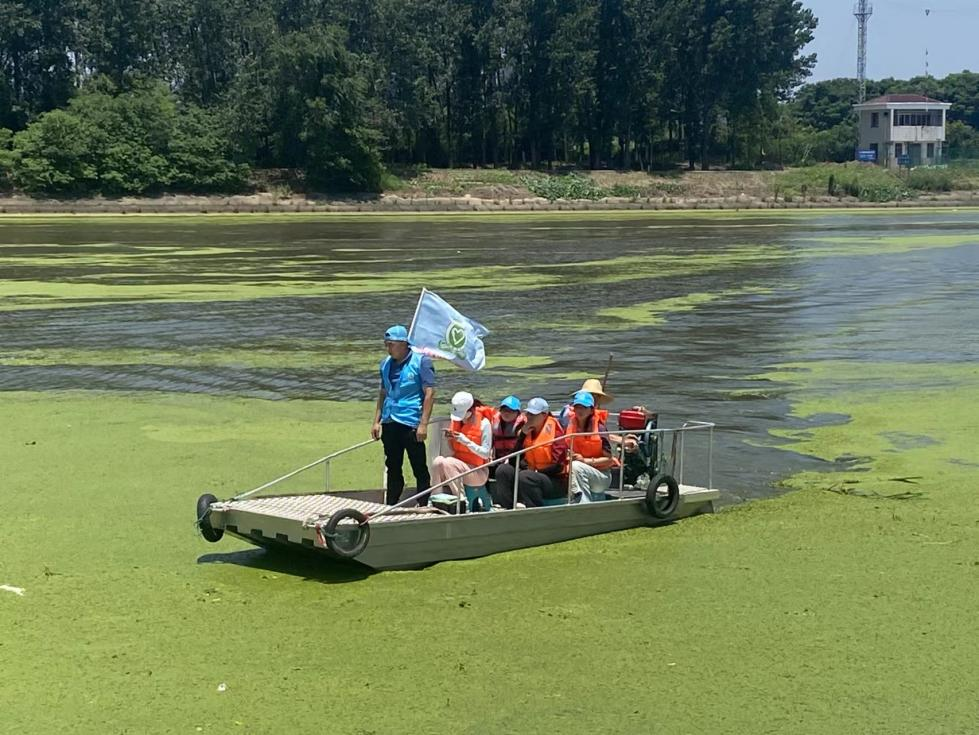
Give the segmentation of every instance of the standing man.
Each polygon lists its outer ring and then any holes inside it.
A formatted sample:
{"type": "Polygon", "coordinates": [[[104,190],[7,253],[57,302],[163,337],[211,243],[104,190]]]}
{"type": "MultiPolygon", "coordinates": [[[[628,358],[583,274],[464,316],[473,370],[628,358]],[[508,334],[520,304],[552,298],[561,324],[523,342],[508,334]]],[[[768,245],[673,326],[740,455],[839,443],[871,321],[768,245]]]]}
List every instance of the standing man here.
{"type": "MultiPolygon", "coordinates": [[[[408,341],[408,332],[404,326],[396,325],[389,328],[384,335],[385,346],[389,356],[380,363],[380,387],[371,434],[374,439],[380,438],[384,447],[387,482],[386,502],[392,506],[399,501],[405,485],[403,462],[406,451],[417,485],[418,493],[430,488],[430,481],[425,444],[428,423],[435,396],[435,373],[431,358],[411,350],[408,341]]],[[[426,505],[428,498],[427,494],[418,498],[418,505],[426,505]]]]}

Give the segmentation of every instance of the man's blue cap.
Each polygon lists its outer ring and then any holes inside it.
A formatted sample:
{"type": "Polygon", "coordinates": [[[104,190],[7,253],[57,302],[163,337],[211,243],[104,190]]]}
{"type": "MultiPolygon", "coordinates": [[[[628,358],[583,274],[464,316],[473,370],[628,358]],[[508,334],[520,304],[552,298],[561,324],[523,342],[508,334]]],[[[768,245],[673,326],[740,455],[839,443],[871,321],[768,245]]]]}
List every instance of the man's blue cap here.
{"type": "Polygon", "coordinates": [[[384,337],[385,341],[393,341],[408,342],[408,332],[405,326],[399,325],[392,326],[385,332],[384,337]]]}
{"type": "Polygon", "coordinates": [[[513,395],[509,395],[500,402],[500,407],[509,409],[515,411],[520,411],[521,407],[521,403],[519,398],[513,395]]]}
{"type": "Polygon", "coordinates": [[[584,407],[593,408],[595,405],[595,401],[593,396],[590,392],[584,391],[579,391],[574,394],[573,405],[578,405],[584,407]]]}

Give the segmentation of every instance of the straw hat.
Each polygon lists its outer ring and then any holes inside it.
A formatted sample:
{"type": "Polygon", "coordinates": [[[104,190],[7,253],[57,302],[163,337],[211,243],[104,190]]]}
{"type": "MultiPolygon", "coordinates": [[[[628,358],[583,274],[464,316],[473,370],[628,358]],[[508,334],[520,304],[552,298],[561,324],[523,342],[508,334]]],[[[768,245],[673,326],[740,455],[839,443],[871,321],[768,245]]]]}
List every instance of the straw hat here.
{"type": "Polygon", "coordinates": [[[589,392],[596,398],[596,402],[600,405],[611,400],[614,397],[604,391],[601,381],[597,379],[586,379],[579,390],[589,392]]]}

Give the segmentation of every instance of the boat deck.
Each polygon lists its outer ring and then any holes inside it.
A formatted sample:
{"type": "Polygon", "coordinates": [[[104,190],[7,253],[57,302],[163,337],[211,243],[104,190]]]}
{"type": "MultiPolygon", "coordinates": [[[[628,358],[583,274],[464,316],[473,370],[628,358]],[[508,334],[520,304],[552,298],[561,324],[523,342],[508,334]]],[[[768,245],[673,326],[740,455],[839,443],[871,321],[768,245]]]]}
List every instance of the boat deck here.
{"type": "MultiPolygon", "coordinates": [[[[370,517],[390,507],[374,499],[383,491],[365,491],[367,492],[297,495],[266,496],[236,501],[216,503],[211,508],[216,511],[231,511],[266,516],[303,523],[309,523],[321,518],[326,518],[343,509],[355,509],[370,517]]],[[[426,516],[439,517],[438,511],[418,508],[393,511],[372,520],[372,523],[387,523],[413,519],[426,516]]]]}

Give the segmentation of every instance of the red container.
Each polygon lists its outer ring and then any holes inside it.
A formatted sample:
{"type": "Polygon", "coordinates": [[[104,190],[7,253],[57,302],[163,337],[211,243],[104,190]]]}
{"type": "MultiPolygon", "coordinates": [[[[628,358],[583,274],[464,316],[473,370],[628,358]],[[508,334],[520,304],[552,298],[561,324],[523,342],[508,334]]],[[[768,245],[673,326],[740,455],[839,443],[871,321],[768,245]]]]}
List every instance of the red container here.
{"type": "Polygon", "coordinates": [[[652,421],[655,428],[658,414],[638,407],[621,410],[618,417],[619,428],[623,430],[639,431],[645,429],[648,422],[652,421]]]}

